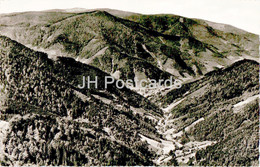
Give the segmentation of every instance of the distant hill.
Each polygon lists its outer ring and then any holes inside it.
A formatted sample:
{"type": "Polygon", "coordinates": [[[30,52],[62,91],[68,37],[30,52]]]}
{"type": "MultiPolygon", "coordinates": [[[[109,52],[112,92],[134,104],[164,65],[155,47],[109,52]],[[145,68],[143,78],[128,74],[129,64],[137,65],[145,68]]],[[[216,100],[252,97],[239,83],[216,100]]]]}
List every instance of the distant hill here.
{"type": "Polygon", "coordinates": [[[67,56],[76,58],[77,60],[94,66],[111,74],[123,79],[136,76],[140,78],[140,73],[147,78],[151,78],[155,77],[154,73],[159,73],[163,79],[172,75],[184,80],[190,80],[218,68],[224,67],[231,64],[235,61],[245,58],[257,59],[259,51],[258,47],[259,43],[258,36],[250,33],[238,31],[231,32],[212,28],[206,21],[186,18],[174,15],[156,15],[124,14],[124,19],[111,15],[115,13],[126,13],[115,10],[104,9],[100,10],[88,10],[85,12],[66,13],[64,10],[39,12],[29,12],[11,15],[7,15],[0,17],[0,33],[7,36],[33,48],[43,50],[51,55],[67,56]],[[126,67],[131,64],[135,66],[126,67]]]}

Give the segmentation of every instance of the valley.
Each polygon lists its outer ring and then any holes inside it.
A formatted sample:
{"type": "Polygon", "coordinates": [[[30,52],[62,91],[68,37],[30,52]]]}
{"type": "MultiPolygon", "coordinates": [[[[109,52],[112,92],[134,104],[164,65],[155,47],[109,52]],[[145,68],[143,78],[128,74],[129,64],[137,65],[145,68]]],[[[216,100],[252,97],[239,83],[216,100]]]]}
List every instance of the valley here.
{"type": "Polygon", "coordinates": [[[138,165],[147,166],[160,165],[187,166],[257,166],[259,161],[259,36],[230,26],[199,19],[193,19],[175,15],[145,15],[109,9],[92,10],[78,9],[54,10],[0,15],[0,165],[6,166],[10,165],[77,166],[110,166],[117,165],[134,166],[138,165]],[[157,83],[170,78],[181,83],[181,87],[162,87],[154,89],[143,89],[136,82],[130,87],[118,88],[116,81],[139,80],[147,80],[154,79],[157,83]],[[83,89],[77,88],[82,82],[83,76],[98,77],[97,88],[83,89]],[[105,88],[105,76],[112,77],[116,80],[105,88]]]}

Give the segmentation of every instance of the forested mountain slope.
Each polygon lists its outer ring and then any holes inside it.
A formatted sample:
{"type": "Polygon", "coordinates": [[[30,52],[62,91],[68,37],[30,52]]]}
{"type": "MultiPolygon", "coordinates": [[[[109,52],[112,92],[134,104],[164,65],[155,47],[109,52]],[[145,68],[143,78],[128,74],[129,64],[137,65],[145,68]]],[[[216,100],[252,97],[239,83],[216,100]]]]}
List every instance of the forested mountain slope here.
{"type": "Polygon", "coordinates": [[[176,103],[175,107],[170,109],[168,113],[167,119],[164,123],[163,130],[168,138],[181,142],[184,146],[191,142],[198,141],[216,141],[213,145],[204,150],[197,152],[192,161],[198,165],[257,165],[259,156],[258,146],[259,116],[259,63],[251,60],[242,60],[235,63],[226,69],[222,69],[209,73],[202,79],[186,84],[181,88],[170,92],[162,98],[163,104],[167,104],[176,103]]]}
{"type": "Polygon", "coordinates": [[[1,84],[1,124],[7,123],[8,127],[3,135],[4,155],[2,161],[2,165],[21,165],[30,164],[53,165],[96,165],[100,164],[107,165],[117,164],[126,165],[153,165],[152,158],[154,153],[147,150],[147,144],[141,141],[138,134],[146,135],[156,139],[160,136],[156,131],[154,122],[145,117],[150,115],[157,119],[162,116],[160,109],[141,96],[125,88],[121,90],[116,89],[115,85],[111,85],[108,89],[102,89],[103,84],[99,83],[100,86],[98,90],[79,89],[77,86],[81,81],[80,76],[84,75],[97,76],[101,78],[99,81],[104,83],[103,78],[107,74],[93,67],[79,63],[72,59],[66,58],[60,58],[55,62],[47,58],[46,54],[40,52],[36,52],[6,37],[1,36],[0,40],[1,84]]]}

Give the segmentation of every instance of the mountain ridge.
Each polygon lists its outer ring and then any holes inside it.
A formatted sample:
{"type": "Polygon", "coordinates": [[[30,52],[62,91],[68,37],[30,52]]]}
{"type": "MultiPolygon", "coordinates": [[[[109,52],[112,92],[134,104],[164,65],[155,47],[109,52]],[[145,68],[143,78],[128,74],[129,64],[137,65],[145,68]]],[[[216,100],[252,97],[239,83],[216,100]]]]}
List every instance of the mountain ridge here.
{"type": "MultiPolygon", "coordinates": [[[[99,39],[100,46],[94,46],[98,47],[92,51],[90,50],[86,52],[96,52],[96,53],[106,46],[102,46],[104,42],[108,40],[110,49],[123,46],[134,46],[133,49],[125,48],[127,52],[131,54],[130,56],[135,57],[139,50],[142,55],[148,56],[148,62],[153,64],[158,68],[168,72],[172,75],[180,77],[184,79],[193,78],[192,73],[197,73],[196,75],[200,75],[199,73],[208,72],[206,71],[212,70],[216,67],[224,65],[218,58],[224,56],[226,62],[234,61],[231,59],[239,59],[237,58],[231,57],[227,59],[223,54],[229,55],[229,53],[223,53],[227,51],[219,52],[217,48],[210,43],[210,44],[205,43],[198,40],[192,36],[185,37],[181,37],[165,34],[152,29],[148,29],[142,26],[142,24],[134,23],[127,20],[120,20],[120,18],[115,17],[111,15],[104,11],[95,11],[90,13],[82,13],[78,15],[72,15],[67,18],[71,20],[74,17],[79,17],[91,19],[95,19],[101,17],[102,20],[106,20],[107,17],[114,25],[115,23],[119,26],[128,26],[125,28],[121,27],[117,30],[117,26],[112,29],[108,27],[107,23],[103,23],[99,26],[91,28],[86,32],[92,32],[95,40],[99,39]],[[122,37],[124,40],[127,36],[128,41],[123,40],[121,41],[118,39],[116,34],[111,36],[116,37],[115,43],[111,43],[114,39],[106,35],[114,31],[127,31],[125,33],[137,33],[138,39],[132,39],[132,37],[122,34],[126,37],[122,37]],[[187,64],[188,68],[186,69],[181,66],[169,57],[168,53],[177,55],[176,53],[180,54],[181,58],[178,58],[177,62],[180,60],[186,64],[187,64]],[[157,43],[150,43],[152,42],[142,44],[143,42],[142,38],[147,38],[152,35],[153,40],[157,43]],[[96,37],[95,33],[99,33],[102,37],[96,37]],[[184,46],[184,45],[180,43],[187,43],[188,41],[188,46],[184,46]],[[129,41],[137,42],[137,44],[127,42],[129,41]],[[200,54],[201,58],[194,56],[195,55],[200,54]],[[176,63],[176,67],[171,67],[171,65],[176,63]],[[142,34],[144,33],[148,35],[140,35],[140,33],[142,34]],[[210,59],[214,58],[214,62],[210,59]],[[161,48],[157,46],[163,46],[161,48]],[[156,50],[152,49],[156,47],[156,50]],[[213,55],[213,57],[208,58],[213,55]],[[105,38],[105,41],[102,39],[105,38]],[[162,57],[159,59],[157,58],[162,57]]],[[[38,32],[46,34],[46,30],[49,31],[48,24],[44,26],[40,26],[40,29],[36,27],[37,31],[33,30],[36,28],[28,28],[21,26],[21,30],[23,30],[28,33],[27,37],[22,37],[22,36],[18,38],[20,29],[14,30],[2,26],[2,33],[17,40],[22,43],[26,45],[30,44],[31,45],[42,48],[48,52],[53,52],[52,55],[58,54],[63,55],[74,56],[80,54],[83,56],[79,56],[79,60],[83,62],[88,60],[81,60],[81,57],[87,56],[85,52],[79,53],[73,53],[77,48],[81,50],[85,45],[79,41],[75,43],[74,39],[67,39],[70,38],[77,38],[76,32],[74,33],[73,30],[68,30],[70,34],[61,34],[61,36],[55,37],[59,40],[55,42],[60,43],[56,46],[54,41],[51,45],[46,43],[42,38],[46,38],[50,39],[50,36],[42,37],[38,32]],[[28,39],[29,35],[30,34],[38,38],[36,39],[28,39]],[[17,31],[13,35],[13,30],[17,31]],[[72,37],[71,32],[75,34],[72,37]],[[61,40],[65,41],[61,44],[61,40]],[[70,48],[72,46],[75,48],[70,48]],[[74,51],[71,53],[69,52],[74,51]]],[[[240,49],[238,45],[236,46],[230,46],[236,49],[232,54],[241,54],[235,52],[240,52],[241,49],[243,54],[248,54],[242,48],[240,49]]],[[[95,58],[94,58],[99,64],[91,64],[99,68],[100,66],[100,59],[105,56],[101,55],[95,58]]],[[[64,25],[72,24],[72,22],[68,20],[66,21],[66,16],[64,21],[64,18],[56,23],[57,24],[62,24],[58,22],[66,22],[64,25]]],[[[63,31],[63,28],[55,28],[55,25],[51,25],[52,29],[57,29],[56,32],[63,31]]],[[[130,69],[130,75],[134,75],[134,70],[130,69]]],[[[249,53],[252,58],[256,56],[249,53]]],[[[94,56],[93,53],[86,57],[94,56]]],[[[221,40],[218,40],[218,43],[221,43],[221,40]]],[[[85,40],[89,38],[87,35],[85,40]]],[[[143,16],[138,15],[139,18],[143,16]]],[[[88,48],[94,48],[89,46],[88,46],[88,48]]],[[[149,15],[144,17],[150,17],[149,15]]],[[[179,18],[181,16],[175,16],[179,18]]],[[[116,50],[111,52],[117,52],[116,50]]],[[[257,50],[253,52],[257,53],[257,50]]],[[[121,50],[123,48],[118,48],[121,50]]],[[[107,67],[103,69],[104,71],[107,67]]]]}

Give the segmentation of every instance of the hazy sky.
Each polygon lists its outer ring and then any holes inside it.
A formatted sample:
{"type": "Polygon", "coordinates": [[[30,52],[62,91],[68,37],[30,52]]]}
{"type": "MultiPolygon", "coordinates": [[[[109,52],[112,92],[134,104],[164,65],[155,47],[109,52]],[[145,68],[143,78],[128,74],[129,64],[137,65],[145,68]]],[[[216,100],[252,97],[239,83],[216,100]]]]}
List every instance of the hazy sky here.
{"type": "Polygon", "coordinates": [[[168,13],[180,15],[193,18],[199,18],[221,23],[226,23],[248,31],[253,33],[260,34],[260,0],[0,0],[0,13],[5,13],[25,11],[36,11],[50,9],[57,9],[72,8],[77,7],[90,9],[97,8],[109,8],[122,10],[129,11],[146,14],[168,13]]]}

